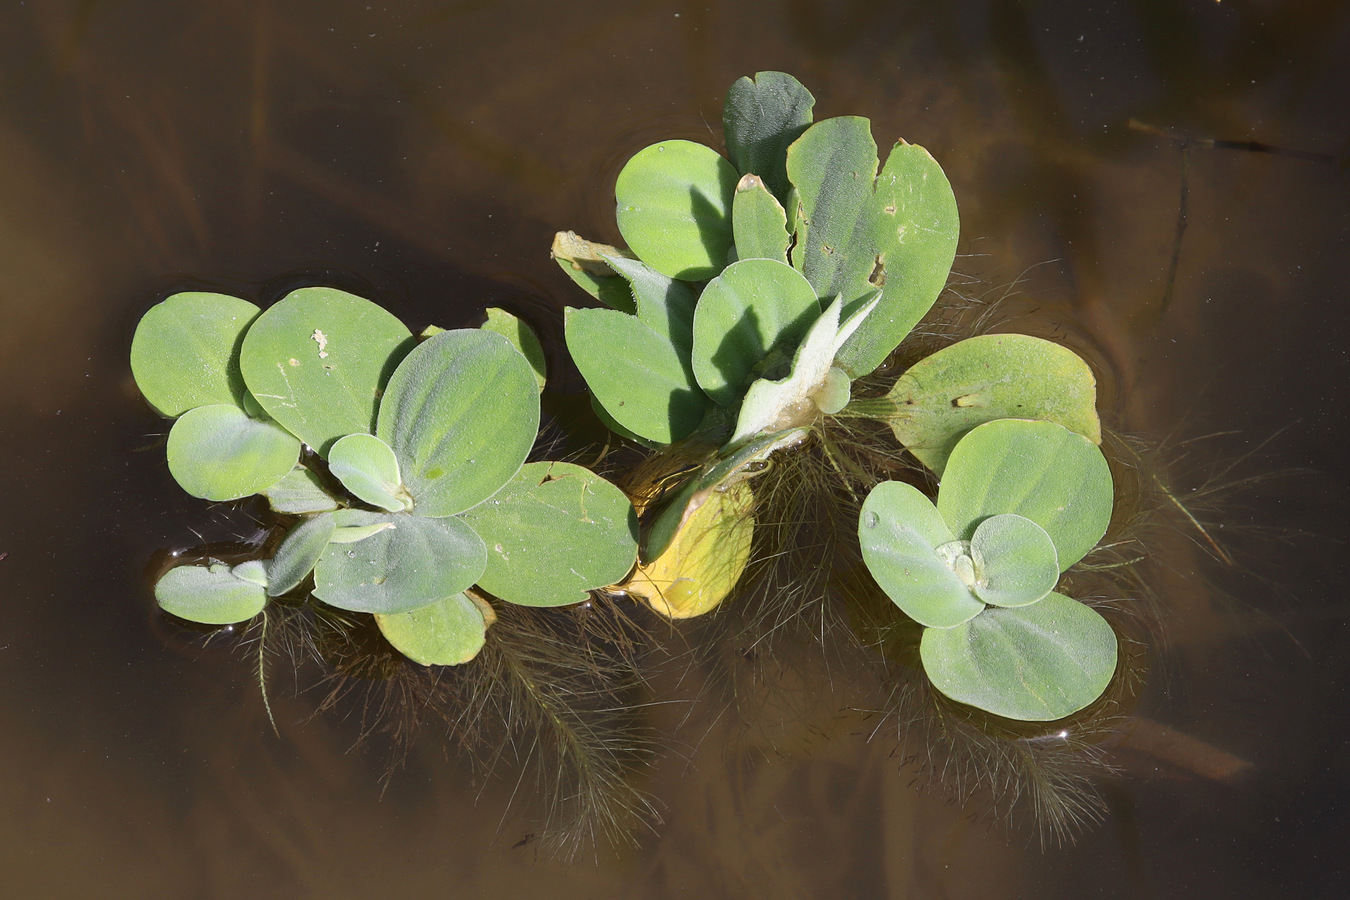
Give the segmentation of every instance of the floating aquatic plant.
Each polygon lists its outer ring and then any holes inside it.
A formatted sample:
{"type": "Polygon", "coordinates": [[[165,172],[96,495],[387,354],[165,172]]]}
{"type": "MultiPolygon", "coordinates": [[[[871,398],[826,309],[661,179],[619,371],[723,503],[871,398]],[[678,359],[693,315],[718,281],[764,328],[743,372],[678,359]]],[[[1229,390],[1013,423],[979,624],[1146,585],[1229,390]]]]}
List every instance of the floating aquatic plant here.
{"type": "MultiPolygon", "coordinates": [[[[925,149],[899,140],[881,161],[867,118],[814,119],[814,97],[790,75],[767,71],[733,84],[724,107],[726,156],[693,141],[658,141],[630,158],[614,186],[621,247],[558,233],[553,257],[600,305],[564,310],[565,345],[588,387],[595,415],[629,447],[604,477],[571,461],[530,459],[538,440],[545,357],[533,331],[515,316],[491,309],[482,328],[413,332],[377,304],[332,288],[300,288],[264,310],[238,297],[198,292],[175,294],[145,313],[132,344],[132,372],[149,403],[174,422],[166,444],[171,475],[193,496],[220,502],[261,495],[286,528],[273,553],[172,567],[154,587],[161,608],[191,622],[220,626],[305,607],[338,633],[377,632],[391,673],[442,665],[455,675],[399,684],[450,724],[482,736],[480,716],[531,708],[577,776],[625,795],[620,768],[595,761],[616,747],[585,736],[617,707],[607,646],[620,644],[626,662],[642,656],[635,630],[571,629],[594,603],[611,613],[629,596],[671,620],[693,620],[740,606],[744,628],[760,628],[767,648],[793,619],[812,615],[814,641],[831,631],[897,695],[916,696],[915,679],[982,723],[971,745],[997,757],[1006,726],[1072,717],[1104,696],[1123,656],[1115,630],[1096,610],[1073,598],[1075,566],[1101,543],[1116,504],[1090,367],[1067,347],[1023,334],[982,334],[918,355],[911,334],[943,294],[960,232],[955,196],[941,168],[925,149]]],[[[339,671],[356,651],[317,653],[339,671]]],[[[693,623],[686,634],[718,639],[693,623]]]]}
{"type": "Polygon", "coordinates": [[[562,462],[525,462],[538,434],[540,381],[525,351],[539,347],[524,325],[495,310],[490,329],[439,330],[419,342],[396,318],[367,300],[332,288],[305,288],[293,292],[262,313],[248,301],[208,293],[175,294],[146,313],[133,340],[133,372],[149,402],[162,412],[177,416],[167,446],[174,478],[193,495],[220,501],[262,493],[283,513],[300,516],[270,559],[172,568],[156,585],[157,600],[167,612],[208,625],[250,620],[272,599],[294,592],[312,576],[312,597],[336,609],[373,614],[387,640],[419,664],[452,665],[474,658],[495,618],[490,599],[531,606],[569,605],[626,576],[636,556],[636,516],[627,498],[613,485],[578,465],[562,462]]]}

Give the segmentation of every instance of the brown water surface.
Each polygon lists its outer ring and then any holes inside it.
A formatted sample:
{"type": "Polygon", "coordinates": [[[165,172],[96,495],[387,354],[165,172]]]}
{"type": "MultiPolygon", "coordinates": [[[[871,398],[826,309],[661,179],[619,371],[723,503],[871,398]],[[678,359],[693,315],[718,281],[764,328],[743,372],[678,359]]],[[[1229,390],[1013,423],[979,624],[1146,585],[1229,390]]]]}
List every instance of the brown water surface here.
{"type": "Polygon", "coordinates": [[[0,8],[0,593],[7,615],[0,633],[0,864],[7,897],[1211,897],[1342,896],[1350,818],[1346,558],[1350,244],[1350,9],[1339,3],[725,2],[364,2],[28,0],[0,8]],[[524,310],[556,346],[562,305],[581,300],[547,257],[556,229],[614,241],[612,179],[627,156],[659,137],[720,142],[720,96],[737,76],[771,68],[792,71],[817,95],[816,115],[866,114],[882,144],[900,136],[929,148],[949,173],[961,208],[963,293],[1007,299],[1031,330],[1060,335],[1104,371],[1105,402],[1118,426],[1166,439],[1181,495],[1202,499],[1209,474],[1226,483],[1281,472],[1237,492],[1213,526],[1240,568],[1215,564],[1202,537],[1163,581],[1168,633],[1140,711],[1154,726],[1117,755],[1123,774],[1106,786],[1111,818],[1072,846],[1043,850],[1025,823],[1007,831],[914,786],[893,738],[848,715],[768,752],[724,722],[696,748],[673,744],[656,755],[649,780],[665,819],[631,851],[565,866],[540,859],[520,798],[503,820],[512,780],[482,781],[429,734],[381,795],[386,756],[377,742],[352,754],[358,722],[311,714],[317,698],[274,687],[279,738],[270,731],[247,659],[189,642],[157,625],[147,584],[154,553],[253,533],[249,515],[184,498],[162,464],[163,423],[144,406],[131,383],[126,354],[137,317],[167,291],[203,284],[268,301],[294,283],[331,282],[377,299],[414,327],[468,325],[486,304],[524,310]]]}

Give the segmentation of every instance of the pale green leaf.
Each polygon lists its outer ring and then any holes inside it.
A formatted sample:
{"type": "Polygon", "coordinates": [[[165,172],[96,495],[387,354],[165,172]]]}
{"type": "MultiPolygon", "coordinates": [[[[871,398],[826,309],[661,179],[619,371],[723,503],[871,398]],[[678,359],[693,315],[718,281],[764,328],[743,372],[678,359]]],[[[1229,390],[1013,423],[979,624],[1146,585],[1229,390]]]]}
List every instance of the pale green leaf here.
{"type": "Polygon", "coordinates": [[[262,612],[268,600],[265,588],[255,582],[237,577],[231,571],[231,567],[222,563],[213,563],[209,567],[188,565],[178,566],[167,571],[156,584],[154,591],[157,603],[163,610],[182,619],[207,625],[225,625],[243,622],[253,618],[262,612]]]}
{"type": "Polygon", "coordinates": [[[421,665],[460,665],[473,659],[484,645],[487,625],[482,609],[464,593],[458,593],[425,606],[401,613],[377,614],[375,618],[379,629],[392,646],[411,660],[421,665]]]}
{"type": "Polygon", "coordinates": [[[296,588],[313,570],[317,562],[329,544],[335,529],[335,521],[332,515],[325,514],[305,519],[291,528],[273,557],[267,564],[269,596],[280,596],[296,588]]]}
{"type": "Polygon", "coordinates": [[[970,539],[978,525],[989,516],[1012,512],[1030,519],[1049,534],[1055,547],[1061,572],[1085,556],[1103,536],[1110,521],[1113,503],[1113,482],[1106,460],[1094,442],[1053,422],[1015,419],[1002,419],[979,425],[959,441],[948,460],[936,505],[959,538],[970,539]]]}
{"type": "Polygon", "coordinates": [[[757,258],[771,259],[786,265],[789,240],[786,211],[757,174],[745,174],[738,183],[733,202],[733,229],[736,257],[741,260],[757,258]]]}
{"type": "Polygon", "coordinates": [[[191,410],[176,421],[170,431],[166,449],[170,472],[182,488],[195,497],[218,501],[237,499],[267,490],[282,480],[297,464],[301,446],[294,437],[273,423],[251,419],[238,407],[231,404],[216,404],[191,410]]]}
{"type": "Polygon", "coordinates": [[[1060,574],[1054,543],[1045,531],[1029,519],[1015,514],[999,514],[987,518],[977,526],[970,540],[970,553],[975,575],[974,592],[984,603],[1004,607],[1021,607],[1040,600],[1054,589],[1060,574]]]}
{"type": "Polygon", "coordinates": [[[494,494],[518,471],[534,442],[539,425],[539,395],[533,372],[524,357],[501,335],[474,329],[442,332],[415,347],[390,379],[379,412],[377,436],[393,448],[401,468],[403,483],[414,500],[414,510],[419,516],[445,517],[464,511],[494,494]]]}
{"type": "Polygon", "coordinates": [[[246,333],[240,353],[240,366],[249,389],[270,416],[324,457],[332,444],[347,434],[373,432],[380,395],[394,368],[415,343],[410,331],[396,318],[374,303],[333,288],[312,287],[295,290],[263,313],[246,333]]]}
{"type": "Polygon", "coordinates": [[[501,334],[525,357],[533,371],[540,390],[544,388],[547,376],[545,355],[540,341],[533,329],[516,316],[499,308],[491,307],[486,310],[486,320],[481,329],[501,334]]]}
{"type": "Polygon", "coordinates": [[[780,359],[779,370],[785,367],[812,324],[821,317],[819,301],[804,277],[788,265],[767,259],[745,259],[732,264],[705,286],[694,313],[692,367],[699,385],[713,400],[724,406],[735,406],[747,388],[749,377],[773,355],[780,359]]]}
{"type": "Polygon", "coordinates": [[[582,467],[563,462],[528,463],[500,492],[462,516],[484,540],[488,553],[486,570],[477,583],[483,589],[508,602],[537,607],[566,605],[584,600],[589,591],[619,582],[631,570],[637,554],[637,518],[630,501],[616,486],[582,467]]]}
{"type": "Polygon", "coordinates": [[[364,502],[390,512],[405,511],[412,506],[411,498],[402,486],[399,466],[393,449],[377,437],[364,433],[356,433],[342,438],[333,444],[329,452],[330,472],[355,496],[364,502]]]}
{"type": "Polygon", "coordinates": [[[568,349],[596,399],[620,425],[640,436],[664,445],[691,434],[702,420],[708,400],[696,384],[690,364],[669,341],[636,318],[613,310],[593,309],[568,309],[565,313],[565,332],[568,349]]]}
{"type": "Polygon", "coordinates": [[[905,483],[889,481],[877,485],[863,503],[859,521],[859,538],[863,557],[868,569],[887,596],[907,615],[922,625],[938,628],[951,628],[979,614],[986,607],[954,568],[950,546],[957,539],[934,505],[917,489],[905,483]],[[939,549],[948,549],[946,556],[939,549]]]}
{"type": "Polygon", "coordinates": [[[738,175],[732,165],[707,146],[687,141],[673,140],[651,145],[635,154],[620,172],[615,186],[618,227],[630,249],[644,262],[665,275],[686,280],[709,279],[724,267],[733,239],[731,223],[732,198],[738,175]]]}
{"type": "Polygon", "coordinates": [[[131,346],[131,366],[137,385],[149,403],[165,416],[176,417],[198,406],[225,404],[243,406],[247,392],[239,367],[239,347],[246,330],[259,313],[259,307],[245,300],[224,294],[201,292],[184,292],[170,296],[147,311],[138,324],[131,346]]]}
{"type": "Polygon", "coordinates": [[[1012,609],[991,607],[964,624],[952,629],[925,629],[919,648],[925,671],[937,689],[954,700],[1006,718],[1028,721],[1047,721],[1061,718],[1083,709],[1103,694],[1114,673],[1118,654],[1116,636],[1108,623],[1094,609],[1054,592],[1035,604],[1012,609]]]}
{"type": "Polygon", "coordinates": [[[433,519],[407,514],[363,513],[366,525],[392,524],[370,536],[351,544],[330,543],[316,564],[314,595],[329,605],[351,611],[388,614],[409,611],[466,590],[480,578],[486,565],[486,549],[481,539],[466,522],[454,517],[433,519]]]}

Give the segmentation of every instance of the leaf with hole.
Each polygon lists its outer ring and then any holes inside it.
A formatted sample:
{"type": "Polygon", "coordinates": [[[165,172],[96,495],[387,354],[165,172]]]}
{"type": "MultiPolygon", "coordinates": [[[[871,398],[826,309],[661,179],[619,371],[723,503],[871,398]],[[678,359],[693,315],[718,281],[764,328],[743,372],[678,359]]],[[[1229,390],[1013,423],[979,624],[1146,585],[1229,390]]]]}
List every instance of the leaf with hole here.
{"type": "Polygon", "coordinates": [[[250,418],[238,407],[231,404],[216,404],[195,408],[180,417],[170,430],[166,450],[170,472],[183,489],[193,496],[214,501],[239,499],[269,489],[289,474],[298,462],[300,443],[276,424],[250,418]]]}
{"type": "Polygon", "coordinates": [[[524,357],[501,335],[474,329],[444,331],[418,345],[399,366],[389,381],[379,412],[376,436],[392,447],[401,469],[402,479],[419,516],[446,517],[465,511],[493,495],[520,469],[535,439],[539,423],[539,394],[532,369],[524,357]]]}
{"type": "Polygon", "coordinates": [[[1014,609],[990,608],[960,626],[949,629],[925,629],[919,650],[925,671],[937,689],[950,698],[1000,716],[1025,721],[1046,721],[1062,718],[1083,709],[1103,694],[1115,671],[1118,654],[1116,636],[1108,623],[1094,610],[1061,594],[1053,593],[1035,604],[1014,609]]]}
{"type": "Polygon", "coordinates": [[[618,227],[626,243],[642,261],[671,278],[695,281],[710,278],[724,267],[733,242],[731,212],[734,189],[739,176],[730,163],[706,145],[681,140],[670,140],[646,147],[633,156],[620,172],[615,186],[618,227]]]}
{"type": "Polygon", "coordinates": [[[427,518],[406,514],[386,514],[348,510],[339,522],[342,527],[386,527],[353,543],[330,543],[316,564],[314,595],[331,606],[352,611],[388,614],[416,609],[465,590],[479,580],[486,566],[486,549],[480,537],[463,520],[456,518],[427,518]]]}
{"type": "Polygon", "coordinates": [[[333,288],[312,287],[295,290],[261,314],[246,333],[240,352],[241,371],[250,391],[271,417],[325,458],[332,444],[347,434],[373,432],[380,395],[396,366],[415,343],[410,331],[396,318],[374,303],[333,288]]]}
{"type": "Polygon", "coordinates": [[[878,174],[878,153],[867,118],[839,117],[812,124],[787,151],[787,174],[798,190],[797,239],[791,259],[821,297],[842,297],[844,319],[881,291],[878,309],[839,352],[839,365],[855,379],[873,371],[929,310],[944,287],[954,259],[959,229],[958,209],[949,182],[936,161],[922,147],[898,142],[878,174]]]}
{"type": "Polygon", "coordinates": [[[414,662],[423,665],[459,665],[472,660],[483,647],[489,622],[479,604],[463,593],[457,593],[419,608],[400,613],[375,615],[377,626],[392,646],[414,662]]]}
{"type": "Polygon", "coordinates": [[[528,463],[500,492],[463,515],[488,546],[487,564],[478,586],[505,601],[527,606],[546,607],[565,605],[585,600],[589,591],[619,582],[630,572],[637,554],[637,517],[630,502],[620,489],[584,468],[564,462],[528,463]]]}
{"type": "Polygon", "coordinates": [[[224,294],[201,292],[184,292],[170,296],[147,311],[138,324],[130,349],[131,368],[138,387],[149,403],[165,416],[175,417],[200,406],[230,404],[243,407],[247,391],[239,367],[239,348],[244,334],[259,312],[259,307],[245,300],[224,294]]]}
{"type": "Polygon", "coordinates": [[[168,570],[156,583],[154,591],[157,603],[165,611],[182,619],[207,625],[228,625],[250,620],[262,612],[267,602],[266,588],[252,580],[236,576],[228,564],[213,563],[208,566],[183,565],[168,570]]]}

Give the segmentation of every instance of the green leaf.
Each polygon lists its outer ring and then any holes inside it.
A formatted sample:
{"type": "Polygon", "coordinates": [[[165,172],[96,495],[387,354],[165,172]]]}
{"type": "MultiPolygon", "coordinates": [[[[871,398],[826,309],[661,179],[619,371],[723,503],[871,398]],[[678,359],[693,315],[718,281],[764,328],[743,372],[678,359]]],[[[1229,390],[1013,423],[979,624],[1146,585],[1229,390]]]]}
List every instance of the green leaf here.
{"type": "Polygon", "coordinates": [[[1065,717],[1086,707],[1105,692],[1117,664],[1117,642],[1111,627],[1094,609],[1054,592],[1038,603],[1014,609],[990,608],[964,624],[952,629],[926,629],[919,647],[924,668],[935,687],[949,698],[1006,718],[1028,721],[1047,721],[1065,717]]]}
{"type": "Polygon", "coordinates": [[[693,433],[703,417],[708,401],[696,384],[691,366],[672,343],[636,318],[613,310],[568,308],[565,313],[565,336],[569,351],[592,392],[607,412],[619,423],[637,435],[665,445],[693,433]]]}
{"type": "Polygon", "coordinates": [[[730,87],[724,102],[724,138],[730,159],[740,173],[760,175],[777,198],[785,204],[790,190],[785,164],[787,149],[811,124],[815,99],[793,76],[781,72],[757,72],[753,80],[743,76],[730,87]]]}
{"type": "Polygon", "coordinates": [[[487,567],[477,585],[505,601],[539,607],[567,605],[585,600],[590,590],[617,583],[631,570],[637,554],[637,517],[627,497],[616,486],[582,467],[562,462],[540,462],[527,464],[500,492],[462,516],[483,539],[488,548],[487,567]]]}
{"type": "Polygon", "coordinates": [[[840,301],[837,297],[816,320],[795,352],[790,375],[779,380],[759,379],[752,383],[745,395],[730,446],[735,446],[759,433],[769,433],[811,422],[826,407],[832,407],[838,401],[838,385],[831,374],[832,363],[839,348],[875,308],[875,301],[862,306],[843,324],[839,323],[840,301]]]}
{"type": "Polygon", "coordinates": [[[877,367],[931,307],[945,285],[955,253],[960,221],[951,187],[940,167],[922,147],[897,142],[878,175],[877,154],[867,118],[839,117],[814,124],[788,149],[787,172],[799,192],[800,206],[797,212],[797,240],[792,263],[806,275],[819,297],[843,297],[845,319],[879,289],[882,297],[877,311],[840,351],[838,364],[854,378],[863,376],[877,367]]]}
{"type": "Polygon", "coordinates": [[[501,335],[474,329],[442,332],[415,347],[390,379],[379,413],[377,436],[394,449],[417,515],[437,517],[456,515],[493,495],[519,470],[534,442],[539,426],[539,396],[533,372],[524,357],[501,335]]]}
{"type": "Polygon", "coordinates": [[[158,605],[167,612],[180,618],[206,625],[228,625],[246,621],[261,613],[267,602],[267,595],[264,587],[252,581],[237,577],[231,571],[231,567],[222,563],[213,563],[209,567],[184,565],[170,569],[156,583],[154,592],[158,605]]]}
{"type": "Polygon", "coordinates": [[[636,318],[670,342],[684,359],[688,358],[693,341],[692,331],[695,308],[698,297],[690,283],[667,277],[641,261],[614,257],[607,259],[616,271],[629,282],[636,305],[636,318]]]}
{"type": "Polygon", "coordinates": [[[488,623],[480,607],[462,592],[419,608],[401,613],[375,615],[376,623],[387,641],[406,657],[421,665],[460,665],[473,659],[484,645],[488,623]]]}
{"type": "Polygon", "coordinates": [[[149,403],[165,416],[176,417],[198,406],[231,404],[242,407],[247,391],[239,369],[238,354],[242,336],[259,313],[259,307],[242,299],[223,294],[200,292],[185,292],[172,295],[148,310],[139,322],[131,346],[131,368],[137,385],[149,403]]]}
{"type": "Polygon", "coordinates": [[[230,569],[231,574],[235,577],[262,587],[266,589],[269,585],[268,572],[265,561],[255,559],[246,561],[234,566],[230,569]]]}
{"type": "Polygon", "coordinates": [[[325,514],[303,520],[297,524],[289,531],[273,557],[267,564],[269,596],[280,596],[296,588],[312,571],[329,544],[335,530],[335,520],[333,515],[325,514]]]}
{"type": "Polygon", "coordinates": [[[975,427],[957,444],[948,461],[939,493],[938,509],[960,539],[970,539],[978,524],[991,515],[1014,512],[1031,520],[1047,532],[1055,545],[1060,571],[1066,570],[1090,551],[1104,535],[1111,516],[1113,501],[1113,482],[1104,456],[1092,441],[1052,422],[1004,418],[975,427]]]}
{"type": "Polygon", "coordinates": [[[733,233],[737,258],[743,260],[755,258],[771,259],[786,265],[789,240],[786,212],[781,204],[769,191],[760,177],[753,174],[746,174],[738,182],[733,202],[733,233]]]}
{"type": "Polygon", "coordinates": [[[1096,408],[1096,381],[1090,368],[1077,354],[1059,344],[1022,334],[993,334],[974,337],[944,348],[914,365],[900,377],[885,399],[860,402],[883,413],[899,441],[923,463],[940,475],[956,442],[978,424],[1005,417],[1051,420],[1100,444],[1100,423],[1096,408]]]}
{"type": "Polygon", "coordinates": [[[692,369],[700,387],[717,403],[731,407],[740,400],[752,371],[758,369],[775,351],[785,364],[814,322],[821,317],[819,301],[804,277],[786,264],[767,259],[745,259],[732,264],[706,286],[694,311],[692,369]]]}
{"type": "MultiPolygon", "coordinates": [[[[950,547],[956,538],[933,504],[919,490],[908,484],[893,481],[882,483],[872,490],[862,506],[859,524],[859,537],[863,557],[868,569],[884,592],[906,615],[923,625],[935,628],[951,628],[969,620],[983,611],[986,605],[972,593],[971,583],[960,576],[953,566],[959,548],[950,547]]],[[[973,572],[967,571],[967,577],[973,579],[973,572]]]]}
{"type": "Polygon", "coordinates": [[[314,595],[329,605],[351,611],[387,614],[402,612],[421,607],[463,591],[480,578],[486,565],[486,549],[481,539],[467,523],[455,517],[431,519],[407,514],[369,513],[350,510],[339,524],[345,527],[392,525],[352,544],[330,543],[316,564],[314,595]]]}
{"type": "Polygon", "coordinates": [[[534,373],[540,392],[544,388],[546,381],[546,360],[542,346],[535,332],[519,318],[508,312],[499,308],[488,308],[486,311],[487,321],[480,327],[484,330],[501,334],[525,357],[534,373]]]}
{"type": "Polygon", "coordinates": [[[367,503],[390,512],[402,512],[412,507],[412,500],[402,485],[399,465],[393,449],[378,437],[364,433],[356,433],[342,438],[333,444],[329,452],[330,471],[354,496],[367,503]]]}
{"type": "Polygon", "coordinates": [[[338,503],[324,488],[319,478],[314,472],[302,465],[297,465],[280,481],[261,492],[267,499],[272,510],[279,513],[291,515],[316,513],[338,509],[338,503]]]}
{"type": "Polygon", "coordinates": [[[556,232],[550,255],[571,279],[594,297],[614,309],[631,314],[636,312],[634,299],[626,281],[616,273],[606,260],[610,257],[628,257],[625,252],[614,246],[592,242],[578,236],[575,232],[556,232]]]}
{"type": "Polygon", "coordinates": [[[231,404],[216,404],[196,408],[180,417],[171,428],[166,447],[170,472],[183,489],[193,496],[216,501],[239,499],[268,489],[279,482],[293,469],[299,459],[300,443],[274,423],[251,419],[239,408],[231,404]]]}
{"type": "Polygon", "coordinates": [[[738,175],[732,165],[710,148],[690,141],[673,140],[651,145],[635,154],[621,171],[616,182],[617,222],[626,244],[648,265],[669,277],[695,281],[710,278],[723,268],[733,241],[731,222],[732,199],[738,175]]]}
{"type": "Polygon", "coordinates": [[[999,514],[987,518],[977,526],[970,541],[970,555],[975,575],[974,592],[984,603],[1002,607],[1021,607],[1039,601],[1054,589],[1060,574],[1054,543],[1045,531],[1029,519],[1015,514],[999,514]]]}
{"type": "Polygon", "coordinates": [[[314,287],[296,290],[265,311],[247,332],[240,352],[240,366],[250,391],[271,417],[325,458],[332,444],[347,434],[373,432],[379,397],[395,367],[415,343],[411,333],[399,320],[372,302],[335,289],[314,287]]]}

